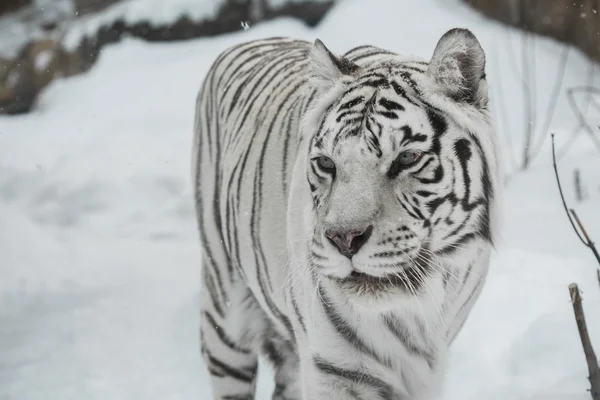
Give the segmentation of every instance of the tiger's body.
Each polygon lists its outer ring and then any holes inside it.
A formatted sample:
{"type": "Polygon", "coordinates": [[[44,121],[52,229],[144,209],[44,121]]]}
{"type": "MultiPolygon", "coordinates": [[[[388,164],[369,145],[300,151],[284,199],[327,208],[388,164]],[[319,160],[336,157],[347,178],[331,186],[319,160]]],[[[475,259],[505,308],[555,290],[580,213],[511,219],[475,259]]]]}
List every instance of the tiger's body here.
{"type": "Polygon", "coordinates": [[[220,400],[253,400],[259,353],[267,356],[275,367],[275,400],[371,399],[376,400],[426,400],[436,398],[441,387],[446,349],[463,325],[482,288],[497,227],[500,171],[496,140],[488,107],[483,52],[471,32],[453,29],[442,38],[429,64],[369,46],[358,47],[337,58],[322,45],[280,37],[244,43],[223,52],[209,70],[197,99],[193,167],[196,205],[203,255],[201,335],[202,353],[210,374],[213,398],[220,400]]]}

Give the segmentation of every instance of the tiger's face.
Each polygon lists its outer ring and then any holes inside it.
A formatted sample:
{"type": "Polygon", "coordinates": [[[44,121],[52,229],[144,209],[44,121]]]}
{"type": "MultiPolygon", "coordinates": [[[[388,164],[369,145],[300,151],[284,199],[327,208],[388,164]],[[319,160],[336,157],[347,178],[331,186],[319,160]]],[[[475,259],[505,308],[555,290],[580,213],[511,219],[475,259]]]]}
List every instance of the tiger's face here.
{"type": "MultiPolygon", "coordinates": [[[[410,62],[394,63],[385,62],[365,67],[353,66],[349,60],[334,59],[331,66],[346,69],[336,84],[338,93],[326,107],[310,139],[306,176],[312,196],[312,239],[309,245],[309,257],[317,272],[334,282],[347,294],[353,297],[380,298],[390,294],[417,295],[429,280],[441,277],[445,272],[441,267],[443,262],[470,245],[481,241],[491,243],[490,210],[493,194],[490,166],[480,139],[447,111],[429,102],[424,92],[437,89],[443,90],[447,80],[440,83],[431,77],[431,63],[410,62]]],[[[447,93],[446,102],[455,108],[469,107],[477,112],[477,108],[488,106],[479,86],[455,99],[447,93]]],[[[450,67],[447,60],[441,67],[446,75],[450,67]]],[[[335,57],[325,49],[326,57],[335,57]]],[[[485,79],[481,72],[478,83],[485,79]]]]}

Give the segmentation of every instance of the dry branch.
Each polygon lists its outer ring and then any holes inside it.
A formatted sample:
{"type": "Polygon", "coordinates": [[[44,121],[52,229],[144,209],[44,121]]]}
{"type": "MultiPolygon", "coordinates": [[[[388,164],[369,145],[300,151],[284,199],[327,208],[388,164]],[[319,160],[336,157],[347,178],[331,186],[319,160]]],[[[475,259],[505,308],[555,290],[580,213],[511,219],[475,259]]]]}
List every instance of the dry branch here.
{"type": "Polygon", "coordinates": [[[600,255],[597,250],[594,243],[589,237],[582,223],[573,208],[569,210],[573,216],[583,235],[585,242],[584,244],[592,251],[595,257],[599,264],[600,266],[600,255]]]}
{"type": "Polygon", "coordinates": [[[588,85],[584,86],[575,87],[568,89],[566,93],[569,106],[575,115],[577,122],[569,139],[558,151],[560,157],[565,154],[574,143],[582,131],[588,133],[591,139],[598,150],[600,150],[600,139],[595,135],[593,130],[584,118],[590,105],[599,110],[600,107],[596,101],[594,95],[600,94],[600,89],[593,87],[591,83],[593,76],[588,79],[590,83],[588,85]],[[575,99],[574,94],[581,93],[586,94],[586,111],[584,112],[575,99]]]}
{"type": "Polygon", "coordinates": [[[595,95],[600,94],[600,89],[595,87],[585,86],[580,86],[578,87],[574,87],[567,90],[567,97],[569,105],[574,113],[576,117],[579,122],[579,127],[582,127],[587,132],[589,136],[596,148],[600,151],[600,139],[596,136],[596,132],[592,129],[588,123],[586,122],[584,112],[579,108],[573,94],[580,93],[584,93],[590,95],[595,95]]]}
{"type": "Polygon", "coordinates": [[[585,356],[588,368],[589,376],[588,378],[591,385],[591,390],[590,390],[593,400],[600,400],[600,369],[598,363],[588,332],[580,294],[577,284],[573,283],[569,285],[569,291],[577,325],[585,356]]]}
{"type": "Polygon", "coordinates": [[[579,169],[575,169],[574,172],[574,177],[575,197],[577,202],[582,202],[584,198],[582,185],[581,180],[581,174],[579,169]]]}
{"type": "MultiPolygon", "coordinates": [[[[591,250],[595,257],[600,267],[600,255],[597,250],[594,243],[590,238],[585,230],[581,221],[578,217],[574,210],[567,207],[559,177],[556,160],[554,137],[552,133],[552,151],[553,163],[557,184],[564,209],[571,224],[575,232],[583,244],[591,250]],[[576,221],[579,231],[575,225],[576,221]]],[[[600,269],[598,271],[599,282],[600,284],[600,269]]]]}

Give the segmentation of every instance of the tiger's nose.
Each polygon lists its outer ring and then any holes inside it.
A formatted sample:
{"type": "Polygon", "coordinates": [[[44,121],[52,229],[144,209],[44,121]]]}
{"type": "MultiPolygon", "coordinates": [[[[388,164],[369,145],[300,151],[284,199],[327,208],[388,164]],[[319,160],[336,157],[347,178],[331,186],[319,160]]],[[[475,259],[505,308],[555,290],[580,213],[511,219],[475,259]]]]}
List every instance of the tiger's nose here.
{"type": "Polygon", "coordinates": [[[338,231],[330,229],[325,229],[325,235],[340,252],[340,253],[349,258],[352,258],[368,240],[371,235],[373,228],[372,224],[367,227],[359,229],[354,229],[343,231],[338,231]]]}

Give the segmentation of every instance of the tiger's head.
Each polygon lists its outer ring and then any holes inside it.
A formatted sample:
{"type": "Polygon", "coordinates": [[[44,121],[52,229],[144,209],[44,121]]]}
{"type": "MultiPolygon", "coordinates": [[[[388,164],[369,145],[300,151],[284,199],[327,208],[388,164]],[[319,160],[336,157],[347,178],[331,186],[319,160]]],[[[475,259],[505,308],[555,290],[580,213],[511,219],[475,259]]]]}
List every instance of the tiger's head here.
{"type": "Polygon", "coordinates": [[[427,280],[444,273],[437,267],[445,260],[460,257],[461,252],[493,245],[496,234],[499,168],[495,138],[489,106],[484,52],[475,36],[468,30],[454,28],[441,37],[429,63],[399,56],[377,48],[350,52],[345,56],[335,56],[319,40],[315,41],[311,54],[312,74],[309,81],[313,95],[318,99],[304,117],[302,131],[308,145],[306,176],[311,194],[309,258],[316,272],[337,283],[344,292],[354,297],[379,298],[398,293],[408,296],[416,294],[427,280]]]}

